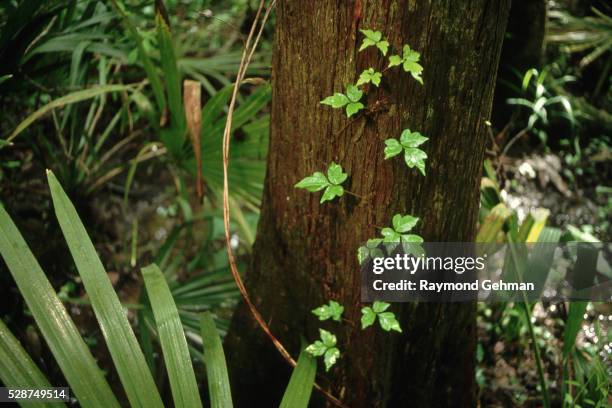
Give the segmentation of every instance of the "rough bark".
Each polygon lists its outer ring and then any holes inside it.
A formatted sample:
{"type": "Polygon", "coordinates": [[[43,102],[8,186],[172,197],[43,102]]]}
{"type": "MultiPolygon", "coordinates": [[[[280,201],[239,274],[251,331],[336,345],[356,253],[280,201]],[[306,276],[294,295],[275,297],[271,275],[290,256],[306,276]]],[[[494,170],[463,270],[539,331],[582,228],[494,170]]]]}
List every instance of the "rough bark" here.
{"type": "MultiPolygon", "coordinates": [[[[369,238],[380,235],[380,227],[389,226],[394,213],[413,214],[423,219],[416,231],[428,241],[472,241],[475,231],[485,139],[485,121],[489,118],[498,61],[509,5],[507,1],[396,1],[380,0],[364,1],[301,0],[279,1],[273,60],[273,91],[270,145],[263,203],[251,265],[246,275],[246,285],[275,335],[297,355],[301,335],[312,341],[321,326],[338,334],[342,356],[335,368],[318,380],[351,407],[406,406],[451,407],[474,406],[475,305],[471,304],[393,304],[393,309],[400,317],[404,334],[390,334],[374,328],[360,330],[360,276],[355,249],[369,238]],[[320,100],[356,81],[360,71],[372,67],[382,72],[388,61],[373,47],[357,53],[362,37],[358,29],[379,29],[397,51],[406,43],[422,53],[424,87],[398,68],[386,71],[380,88],[369,88],[366,105],[374,111],[349,121],[341,111],[320,105],[320,100]],[[333,159],[350,174],[346,187],[363,198],[349,197],[319,205],[320,194],[294,189],[294,184],[307,175],[325,168],[333,159]],[[406,168],[403,159],[383,160],[384,139],[398,136],[404,128],[420,131],[431,139],[423,146],[429,156],[426,177],[406,168]],[[309,311],[331,298],[343,303],[349,324],[320,323],[309,311]]],[[[255,324],[243,304],[236,311],[226,341],[234,392],[239,406],[273,406],[278,403],[291,372],[255,324]]]]}

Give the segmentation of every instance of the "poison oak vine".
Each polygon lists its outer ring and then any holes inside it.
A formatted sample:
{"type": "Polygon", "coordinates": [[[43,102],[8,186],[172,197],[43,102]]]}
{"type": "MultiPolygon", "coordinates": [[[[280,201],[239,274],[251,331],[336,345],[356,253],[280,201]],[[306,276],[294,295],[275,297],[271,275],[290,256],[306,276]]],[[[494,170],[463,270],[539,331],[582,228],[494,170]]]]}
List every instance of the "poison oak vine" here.
{"type": "MultiPolygon", "coordinates": [[[[394,214],[390,227],[381,228],[381,238],[368,239],[366,245],[357,249],[357,256],[360,264],[371,258],[384,256],[383,250],[392,251],[400,245],[404,252],[418,257],[424,253],[422,246],[423,238],[419,235],[408,233],[418,224],[419,218],[411,215],[394,214]]],[[[336,109],[343,108],[348,118],[357,114],[366,107],[361,101],[366,90],[359,87],[370,84],[379,87],[384,73],[378,72],[373,68],[369,68],[361,72],[356,84],[346,84],[345,93],[337,92],[323,99],[320,103],[336,109]]],[[[425,161],[428,155],[419,147],[429,139],[417,131],[404,129],[398,138],[385,139],[384,160],[390,159],[403,153],[404,160],[408,168],[415,168],[425,177],[425,161]]],[[[323,191],[320,200],[320,204],[342,197],[345,191],[343,184],[348,179],[348,174],[344,172],[340,164],[332,162],[327,169],[327,174],[317,171],[295,184],[296,188],[305,189],[310,192],[323,191]]],[[[361,328],[365,329],[373,325],[377,320],[382,330],[403,332],[394,313],[389,311],[390,303],[376,301],[370,306],[366,306],[361,309],[361,328]]],[[[323,357],[326,372],[336,363],[341,354],[334,334],[319,328],[320,339],[309,345],[305,350],[316,357],[323,357]]],[[[394,67],[400,67],[422,85],[423,81],[422,76],[423,68],[420,64],[420,53],[412,49],[407,44],[402,47],[402,53],[391,55],[388,59],[388,66],[383,72],[394,67]]],[[[375,47],[386,57],[390,44],[382,36],[382,32],[365,29],[361,31],[364,36],[359,52],[371,47],[375,47]]],[[[344,307],[334,300],[330,300],[328,304],[317,307],[311,312],[322,321],[330,319],[341,323],[344,307]]]]}

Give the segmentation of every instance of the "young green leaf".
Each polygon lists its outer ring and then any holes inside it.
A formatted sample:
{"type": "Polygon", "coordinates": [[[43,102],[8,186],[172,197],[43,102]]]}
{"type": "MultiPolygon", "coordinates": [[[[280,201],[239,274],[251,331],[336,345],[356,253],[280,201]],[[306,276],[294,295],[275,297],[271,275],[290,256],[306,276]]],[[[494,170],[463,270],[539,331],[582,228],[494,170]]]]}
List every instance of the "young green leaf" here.
{"type": "Polygon", "coordinates": [[[429,139],[418,132],[411,132],[410,129],[405,129],[402,133],[400,137],[400,144],[406,148],[415,148],[426,142],[429,139]]]}
{"type": "Polygon", "coordinates": [[[389,57],[389,68],[396,66],[398,66],[402,64],[402,58],[398,55],[393,55],[389,57]]]}
{"type": "Polygon", "coordinates": [[[408,215],[403,216],[400,214],[395,214],[392,220],[392,224],[395,231],[399,233],[404,233],[409,231],[419,222],[419,218],[408,215]]]}
{"type": "Polygon", "coordinates": [[[361,73],[356,85],[358,86],[363,84],[372,83],[376,86],[380,86],[379,85],[381,81],[382,75],[381,73],[376,71],[372,68],[368,68],[370,69],[365,70],[361,73]]]}
{"type": "Polygon", "coordinates": [[[393,230],[392,228],[387,227],[382,229],[381,233],[383,236],[383,242],[388,243],[399,242],[401,237],[399,233],[393,230]]]}
{"type": "Polygon", "coordinates": [[[321,104],[328,105],[334,108],[340,108],[346,105],[350,102],[349,98],[345,95],[341,93],[335,93],[334,95],[330,96],[327,97],[320,102],[321,104]]]}
{"type": "Polygon", "coordinates": [[[361,319],[362,329],[364,329],[370,326],[375,322],[376,318],[376,314],[371,307],[364,307],[361,309],[362,315],[361,319]]]}
{"type": "Polygon", "coordinates": [[[316,340],[315,342],[311,344],[305,349],[306,351],[314,356],[322,356],[328,348],[323,344],[323,342],[319,340],[316,340]]]}
{"type": "Polygon", "coordinates": [[[351,102],[357,102],[361,99],[363,95],[363,91],[362,91],[355,85],[348,85],[346,89],[346,95],[351,102]]]}
{"type": "Polygon", "coordinates": [[[364,105],[360,102],[351,102],[353,103],[349,103],[346,107],[346,111],[347,117],[351,117],[351,116],[359,111],[364,108],[364,105]]]}
{"type": "Polygon", "coordinates": [[[311,311],[314,315],[318,316],[319,320],[323,321],[331,318],[336,321],[341,321],[341,317],[344,310],[344,307],[337,302],[330,299],[329,304],[321,306],[311,311]]]}
{"type": "Polygon", "coordinates": [[[329,181],[333,184],[338,185],[343,183],[347,179],[348,175],[344,173],[342,167],[334,162],[332,162],[329,167],[327,173],[327,177],[329,181]]]}
{"type": "Polygon", "coordinates": [[[390,312],[384,312],[378,314],[379,323],[382,329],[386,331],[390,331],[393,330],[401,333],[402,331],[398,321],[397,320],[394,313],[390,312]]]}
{"type": "Polygon", "coordinates": [[[379,301],[375,301],[372,306],[373,311],[377,314],[381,313],[387,310],[390,306],[390,304],[386,302],[379,301]]]}
{"type": "Polygon", "coordinates": [[[305,189],[311,192],[319,191],[325,188],[330,185],[330,183],[324,174],[320,172],[316,172],[309,176],[303,179],[295,185],[296,188],[300,188],[305,189]]]}
{"type": "Polygon", "coordinates": [[[331,347],[325,352],[324,356],[324,360],[325,366],[327,371],[336,363],[338,358],[340,357],[340,353],[339,349],[335,347],[331,347]]]}
{"type": "Polygon", "coordinates": [[[385,156],[385,160],[393,157],[397,155],[402,152],[403,148],[399,141],[398,140],[393,138],[390,138],[385,140],[385,144],[386,146],[384,150],[385,156]]]}
{"type": "Polygon", "coordinates": [[[406,164],[410,168],[416,167],[424,176],[426,175],[425,168],[425,164],[424,160],[427,158],[427,154],[423,150],[416,148],[406,148],[404,156],[406,164]]]}
{"type": "Polygon", "coordinates": [[[333,200],[336,197],[340,197],[344,194],[344,190],[342,186],[338,185],[329,185],[325,190],[321,198],[320,203],[333,200]]]}

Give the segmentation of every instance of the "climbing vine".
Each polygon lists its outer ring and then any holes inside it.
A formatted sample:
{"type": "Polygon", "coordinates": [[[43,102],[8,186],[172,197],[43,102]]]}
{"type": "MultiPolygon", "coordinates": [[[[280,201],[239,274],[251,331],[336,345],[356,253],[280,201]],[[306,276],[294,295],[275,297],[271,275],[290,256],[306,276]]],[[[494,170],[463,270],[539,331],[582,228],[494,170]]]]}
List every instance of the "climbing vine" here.
{"type": "MultiPolygon", "coordinates": [[[[421,54],[405,43],[400,53],[388,56],[388,66],[380,73],[371,67],[361,72],[355,84],[346,84],[345,93],[337,92],[319,102],[334,109],[344,108],[347,118],[358,114],[367,107],[361,102],[370,84],[377,87],[381,84],[384,72],[394,67],[400,67],[422,85],[423,66],[419,64],[421,54]]],[[[424,252],[422,246],[423,238],[417,234],[411,233],[419,221],[417,216],[396,214],[392,217],[391,226],[380,229],[381,237],[367,240],[366,244],[357,249],[357,259],[361,265],[369,258],[375,258],[384,256],[383,250],[390,251],[401,245],[404,252],[420,257],[424,252]]],[[[398,138],[389,137],[385,140],[384,159],[388,160],[403,153],[405,163],[409,169],[415,168],[425,177],[425,162],[428,154],[419,147],[429,140],[416,130],[404,129],[398,138]]],[[[296,183],[294,187],[313,192],[323,191],[320,200],[320,204],[343,196],[345,190],[342,184],[347,180],[348,176],[339,164],[332,162],[327,169],[327,174],[318,171],[296,183]]],[[[394,313],[388,310],[391,305],[385,302],[376,301],[370,306],[364,306],[361,310],[361,329],[365,330],[377,322],[381,329],[388,332],[393,331],[402,333],[402,329],[394,313]]],[[[306,351],[317,357],[323,357],[326,372],[334,365],[341,355],[336,336],[327,330],[319,329],[320,338],[306,347],[306,351]]],[[[381,32],[365,29],[360,31],[364,37],[358,52],[374,47],[386,58],[391,43],[384,39],[381,32]]],[[[320,321],[331,320],[341,324],[344,307],[333,299],[311,311],[320,321]]]]}

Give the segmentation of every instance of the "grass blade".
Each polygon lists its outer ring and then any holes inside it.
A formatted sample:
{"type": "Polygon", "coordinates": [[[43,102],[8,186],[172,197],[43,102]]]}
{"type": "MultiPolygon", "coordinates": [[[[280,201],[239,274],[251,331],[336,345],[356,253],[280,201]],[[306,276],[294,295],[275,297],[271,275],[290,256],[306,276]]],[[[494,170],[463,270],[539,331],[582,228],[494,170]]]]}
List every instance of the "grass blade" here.
{"type": "Polygon", "coordinates": [[[293,372],[279,408],[307,408],[313,388],[317,366],[316,360],[306,351],[302,351],[297,362],[297,364],[293,372]]]}
{"type": "Polygon", "coordinates": [[[131,405],[135,407],[163,407],[162,402],[142,352],[117,296],[91,241],[73,205],[52,172],[47,171],[48,179],[55,211],[57,218],[90,300],[118,373],[131,405]]]}
{"type": "MultiPolygon", "coordinates": [[[[34,363],[30,357],[7,327],[1,319],[0,322],[0,379],[6,387],[28,389],[42,389],[51,387],[50,383],[34,363]]],[[[65,407],[65,404],[58,402],[43,402],[39,404],[45,407],[65,407]]]]}
{"type": "Polygon", "coordinates": [[[225,357],[220,338],[211,314],[207,312],[202,315],[201,322],[201,330],[204,352],[204,359],[207,374],[210,399],[212,408],[229,408],[233,407],[231,392],[225,357]]]}
{"type": "Polygon", "coordinates": [[[163,112],[166,108],[166,101],[161,81],[153,64],[144,47],[142,38],[138,32],[135,25],[123,8],[124,7],[115,0],[111,0],[112,5],[122,18],[123,24],[129,34],[136,43],[138,51],[139,60],[142,64],[151,85],[157,104],[159,112],[163,112]]]}
{"type": "Polygon", "coordinates": [[[169,27],[159,13],[156,17],[157,31],[157,37],[163,74],[166,86],[168,106],[171,118],[170,125],[178,129],[180,133],[177,135],[184,139],[184,133],[186,129],[186,121],[181,90],[181,76],[179,72],[169,27]]]}
{"type": "Polygon", "coordinates": [[[93,406],[120,407],[104,377],[70,317],[23,238],[2,205],[0,205],[0,252],[42,333],[65,377],[82,406],[93,406]]]}
{"type": "Polygon", "coordinates": [[[179,315],[170,291],[163,274],[157,265],[153,264],[142,269],[142,273],[153,312],[167,370],[175,406],[180,407],[202,407],[198,387],[190,357],[187,343],[179,315]]]}
{"type": "Polygon", "coordinates": [[[108,85],[98,86],[73,92],[69,94],[54,100],[40,108],[30,115],[19,124],[6,140],[7,143],[9,143],[31,124],[45,115],[54,109],[86,100],[107,93],[124,91],[132,89],[132,85],[118,85],[108,85]]]}

